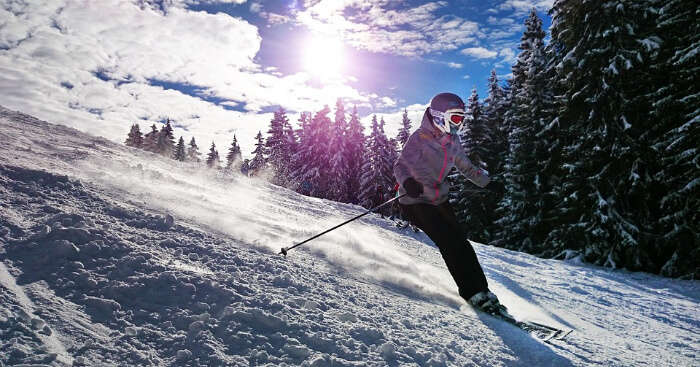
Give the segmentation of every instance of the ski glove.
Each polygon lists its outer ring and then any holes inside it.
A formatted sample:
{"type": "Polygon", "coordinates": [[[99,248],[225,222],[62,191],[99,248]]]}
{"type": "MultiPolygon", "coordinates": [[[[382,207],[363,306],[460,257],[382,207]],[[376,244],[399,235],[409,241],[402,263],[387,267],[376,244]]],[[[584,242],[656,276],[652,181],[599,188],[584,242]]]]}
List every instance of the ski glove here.
{"type": "Polygon", "coordinates": [[[408,196],[412,198],[418,198],[423,192],[423,185],[417,181],[412,177],[409,177],[404,181],[402,186],[403,186],[406,191],[408,196]]]}

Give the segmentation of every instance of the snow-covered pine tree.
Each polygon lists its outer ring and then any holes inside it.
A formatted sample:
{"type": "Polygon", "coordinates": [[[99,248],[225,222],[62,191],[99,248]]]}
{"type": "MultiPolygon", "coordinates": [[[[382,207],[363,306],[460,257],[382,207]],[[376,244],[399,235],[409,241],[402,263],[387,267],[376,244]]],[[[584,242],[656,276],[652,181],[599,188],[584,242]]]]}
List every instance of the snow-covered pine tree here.
{"type": "Polygon", "coordinates": [[[142,148],[147,151],[152,152],[157,152],[157,147],[159,132],[155,124],[152,124],[151,131],[144,135],[142,148]]]}
{"type": "Polygon", "coordinates": [[[493,187],[504,187],[503,173],[508,149],[507,128],[505,124],[505,114],[508,109],[506,92],[499,82],[495,69],[493,69],[488,79],[488,94],[483,103],[483,111],[482,118],[486,127],[490,134],[490,140],[485,143],[483,148],[486,153],[483,158],[490,173],[492,183],[484,199],[486,210],[490,218],[487,222],[483,233],[491,242],[497,239],[496,233],[503,232],[498,223],[499,216],[498,207],[505,193],[501,190],[497,191],[493,187]]]}
{"type": "Polygon", "coordinates": [[[187,160],[193,162],[200,162],[200,153],[194,137],[192,137],[188,145],[187,150],[187,160]]]}
{"type": "Polygon", "coordinates": [[[298,141],[297,146],[293,153],[291,172],[291,180],[298,193],[299,192],[305,195],[310,195],[309,189],[311,182],[306,180],[308,179],[306,170],[307,166],[306,164],[311,157],[311,133],[310,122],[311,118],[309,112],[301,112],[298,120],[299,122],[299,128],[296,130],[295,135],[298,141]]]}
{"type": "Polygon", "coordinates": [[[291,148],[289,145],[289,131],[291,126],[287,117],[284,109],[280,107],[274,114],[273,118],[270,123],[270,127],[267,133],[268,135],[265,142],[266,162],[273,171],[272,182],[277,185],[284,186],[288,184],[290,167],[291,148]]]}
{"type": "Polygon", "coordinates": [[[654,129],[649,131],[655,142],[652,147],[660,164],[652,175],[659,184],[652,196],[659,199],[659,209],[656,233],[657,243],[648,250],[652,265],[652,272],[659,268],[662,275],[676,277],[680,276],[693,279],[700,279],[700,232],[698,228],[700,200],[700,82],[700,24],[698,20],[698,4],[692,1],[674,0],[655,1],[658,17],[655,29],[641,41],[654,57],[651,75],[656,76],[650,97],[652,105],[650,120],[655,122],[654,129]]]}
{"type": "Polygon", "coordinates": [[[161,129],[158,135],[156,148],[158,153],[166,157],[172,157],[174,152],[175,143],[174,132],[169,119],[167,119],[165,125],[161,129]]]}
{"type": "MultiPolygon", "coordinates": [[[[393,168],[394,164],[398,158],[398,148],[395,139],[388,139],[388,138],[385,132],[385,126],[386,124],[384,118],[382,117],[379,124],[379,136],[381,145],[378,152],[379,162],[379,169],[383,178],[382,186],[387,195],[395,185],[395,179],[393,173],[393,168]]],[[[388,206],[385,210],[389,210],[388,206]]]]}
{"type": "Polygon", "coordinates": [[[349,202],[347,189],[348,167],[348,143],[346,137],[347,125],[344,106],[342,100],[338,98],[336,105],[335,119],[330,130],[329,154],[330,158],[329,166],[329,185],[328,198],[335,201],[344,202],[349,202]]]}
{"type": "Polygon", "coordinates": [[[493,143],[501,149],[491,149],[494,151],[507,151],[507,146],[506,129],[504,124],[506,101],[506,93],[502,86],[499,84],[499,80],[495,69],[492,69],[488,81],[488,94],[483,103],[483,117],[487,125],[494,135],[494,139],[493,143]]]}
{"type": "Polygon", "coordinates": [[[362,173],[362,167],[364,160],[364,150],[366,138],[364,134],[364,127],[361,123],[358,114],[356,105],[354,106],[350,116],[346,136],[346,143],[347,147],[346,151],[347,157],[346,159],[348,168],[346,189],[348,202],[355,204],[360,204],[360,180],[362,173]]]}
{"type": "Polygon", "coordinates": [[[329,167],[328,140],[330,125],[330,118],[327,116],[330,111],[329,107],[325,106],[321,111],[317,112],[309,122],[305,126],[302,135],[303,140],[297,153],[295,161],[301,165],[296,169],[293,175],[295,181],[300,183],[300,186],[310,187],[310,195],[316,197],[325,198],[328,191],[328,177],[329,167]]]}
{"type": "Polygon", "coordinates": [[[411,134],[411,122],[408,116],[407,109],[404,109],[404,112],[402,116],[402,126],[400,129],[396,139],[399,146],[401,150],[406,143],[411,134]]]}
{"type": "Polygon", "coordinates": [[[255,148],[252,153],[254,156],[249,165],[250,172],[249,175],[255,176],[267,168],[265,156],[266,152],[264,139],[260,130],[254,139],[256,139],[255,148]]]}
{"type": "MultiPolygon", "coordinates": [[[[477,188],[462,175],[456,171],[448,176],[452,186],[450,194],[450,200],[458,217],[470,239],[486,243],[491,239],[487,229],[496,218],[494,212],[496,204],[494,195],[491,191],[477,188]]],[[[488,149],[492,139],[492,134],[483,115],[481,103],[475,87],[467,101],[467,108],[466,129],[460,138],[462,146],[467,154],[475,165],[492,172],[486,160],[491,158],[492,154],[488,149]]]]}
{"type": "Polygon", "coordinates": [[[548,187],[544,185],[548,180],[542,167],[550,157],[547,151],[551,143],[538,136],[552,120],[552,97],[545,71],[547,63],[544,41],[545,33],[542,29],[542,22],[533,8],[525,22],[525,31],[521,39],[520,47],[521,51],[513,68],[513,78],[510,107],[506,114],[506,123],[509,129],[508,141],[509,149],[504,172],[505,194],[498,211],[503,217],[497,222],[503,230],[493,243],[522,251],[541,252],[543,244],[551,227],[543,225],[541,200],[548,187]]]}
{"type": "Polygon", "coordinates": [[[237,138],[235,134],[234,135],[233,140],[226,157],[227,161],[226,168],[230,170],[237,169],[242,159],[242,154],[241,149],[237,142],[237,138]]]}
{"type": "Polygon", "coordinates": [[[132,147],[138,148],[142,148],[143,142],[143,137],[138,124],[132,124],[131,128],[127,138],[125,142],[125,145],[132,147]]]}
{"type": "Polygon", "coordinates": [[[488,80],[488,94],[483,103],[483,113],[482,118],[490,134],[490,140],[485,143],[484,150],[489,153],[482,158],[487,164],[489,171],[494,177],[492,181],[498,181],[502,183],[501,175],[508,150],[507,131],[505,124],[506,100],[506,93],[500,85],[495,69],[493,69],[488,80]]]}
{"type": "Polygon", "coordinates": [[[656,220],[651,216],[655,211],[655,183],[648,170],[654,167],[659,157],[654,153],[648,132],[657,123],[648,118],[649,101],[639,97],[651,88],[647,64],[648,52],[644,42],[645,33],[653,19],[654,10],[650,6],[650,1],[601,0],[581,2],[576,0],[556,0],[552,12],[552,39],[561,49],[562,58],[557,68],[560,79],[564,80],[563,101],[559,119],[563,144],[562,156],[565,173],[561,184],[556,186],[553,201],[558,205],[552,215],[560,224],[550,234],[548,242],[558,251],[568,249],[579,250],[585,260],[610,267],[644,268],[648,266],[648,243],[645,233],[652,233],[656,220]]]}
{"type": "Polygon", "coordinates": [[[173,158],[176,160],[183,162],[185,161],[187,157],[186,153],[185,144],[183,137],[181,136],[175,149],[173,158]]]}
{"type": "Polygon", "coordinates": [[[465,151],[469,154],[470,158],[475,165],[486,168],[486,160],[490,157],[491,153],[487,149],[492,139],[492,134],[484,118],[481,103],[476,88],[473,88],[472,92],[467,101],[467,119],[465,122],[467,125],[465,132],[460,138],[465,151]]]}
{"type": "Polygon", "coordinates": [[[379,204],[385,194],[385,190],[386,180],[382,173],[381,168],[382,160],[381,156],[382,152],[383,139],[380,133],[380,127],[375,114],[372,119],[372,123],[370,136],[367,138],[365,148],[364,161],[361,169],[362,173],[360,180],[360,202],[364,207],[369,208],[379,204]]]}
{"type": "Polygon", "coordinates": [[[298,183],[293,180],[293,175],[296,165],[295,159],[296,153],[299,148],[295,129],[287,119],[283,129],[283,135],[285,140],[284,144],[283,159],[285,163],[283,170],[284,170],[284,177],[286,177],[286,181],[282,186],[289,188],[296,188],[298,183]]]}
{"type": "Polygon", "coordinates": [[[212,168],[219,169],[220,167],[220,158],[214,142],[212,142],[206,161],[207,167],[212,168]]]}

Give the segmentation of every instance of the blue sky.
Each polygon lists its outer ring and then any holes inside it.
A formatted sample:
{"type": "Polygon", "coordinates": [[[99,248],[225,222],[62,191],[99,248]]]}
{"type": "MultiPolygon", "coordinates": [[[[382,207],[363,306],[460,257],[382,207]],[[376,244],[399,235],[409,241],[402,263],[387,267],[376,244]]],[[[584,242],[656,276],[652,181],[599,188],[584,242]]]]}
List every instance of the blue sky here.
{"type": "Polygon", "coordinates": [[[395,134],[404,107],[414,121],[418,120],[425,105],[434,94],[449,90],[466,98],[475,86],[483,99],[487,77],[494,67],[503,80],[510,72],[527,14],[534,7],[549,28],[547,13],[552,0],[456,1],[340,0],[300,0],[268,1],[246,0],[162,0],[81,2],[70,0],[38,0],[27,3],[0,0],[0,104],[119,141],[135,121],[143,126],[169,118],[175,121],[177,135],[196,137],[202,149],[215,141],[222,151],[236,133],[245,153],[252,150],[253,138],[258,130],[266,131],[273,110],[281,106],[289,110],[293,122],[299,112],[317,110],[341,97],[349,105],[357,105],[364,122],[376,113],[387,119],[387,133],[395,134]]]}
{"type": "MultiPolygon", "coordinates": [[[[362,42],[345,43],[341,35],[339,41],[344,43],[346,56],[353,63],[343,71],[356,78],[349,85],[383,96],[388,96],[402,105],[424,103],[437,93],[446,90],[456,92],[466,97],[475,86],[482,96],[486,91],[486,80],[493,68],[504,79],[510,74],[510,66],[517,52],[517,47],[526,11],[533,8],[539,8],[538,12],[545,22],[545,27],[549,28],[548,2],[507,1],[468,1],[436,2],[415,1],[378,1],[376,6],[387,11],[406,12],[431,4],[436,4],[433,11],[414,15],[414,19],[425,22],[429,19],[439,23],[458,22],[463,21],[469,23],[462,32],[462,38],[473,39],[465,42],[453,42],[447,47],[441,46],[461,37],[457,36],[440,41],[425,36],[425,42],[435,41],[435,49],[422,49],[418,44],[414,49],[397,52],[391,44],[363,47],[362,42]]],[[[215,13],[220,12],[244,19],[258,27],[262,40],[256,60],[262,67],[273,67],[283,74],[292,74],[304,70],[303,61],[304,45],[314,34],[308,23],[293,20],[296,14],[312,9],[315,2],[306,2],[311,8],[305,8],[302,1],[285,0],[281,1],[248,2],[241,4],[194,4],[191,9],[215,13]],[[270,13],[278,16],[277,21],[271,20],[270,13]]],[[[425,27],[411,24],[410,18],[406,18],[406,23],[394,25],[391,30],[395,32],[421,32],[425,27]]],[[[357,17],[362,11],[351,5],[342,12],[349,20],[357,17]]],[[[381,108],[362,108],[362,113],[387,112],[381,108]]]]}

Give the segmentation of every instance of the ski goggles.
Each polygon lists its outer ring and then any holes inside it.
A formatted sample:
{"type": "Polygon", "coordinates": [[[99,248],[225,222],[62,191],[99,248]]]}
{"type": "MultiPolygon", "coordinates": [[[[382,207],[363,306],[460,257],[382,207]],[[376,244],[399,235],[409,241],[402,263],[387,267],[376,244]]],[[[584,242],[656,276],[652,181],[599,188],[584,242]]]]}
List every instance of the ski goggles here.
{"type": "Polygon", "coordinates": [[[431,108],[430,111],[433,118],[437,123],[441,123],[448,122],[454,125],[459,126],[463,123],[466,118],[464,110],[458,109],[449,110],[445,112],[438,111],[431,108]]]}
{"type": "Polygon", "coordinates": [[[445,119],[450,121],[452,124],[459,125],[463,123],[465,119],[465,115],[464,111],[447,111],[445,114],[445,119]]]}

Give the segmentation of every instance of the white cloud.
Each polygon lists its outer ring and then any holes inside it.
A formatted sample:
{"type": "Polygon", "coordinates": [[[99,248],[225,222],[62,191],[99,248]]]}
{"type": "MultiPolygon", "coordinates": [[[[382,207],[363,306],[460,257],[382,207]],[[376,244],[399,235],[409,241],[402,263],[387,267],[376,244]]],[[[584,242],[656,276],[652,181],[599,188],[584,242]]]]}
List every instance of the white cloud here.
{"type": "Polygon", "coordinates": [[[503,10],[513,10],[516,15],[522,15],[527,13],[534,8],[540,11],[547,11],[552,8],[553,0],[508,0],[498,6],[498,9],[503,10]]]}
{"type": "Polygon", "coordinates": [[[252,13],[258,13],[262,12],[263,8],[263,6],[261,3],[257,2],[251,2],[249,8],[252,13]]]}
{"type": "Polygon", "coordinates": [[[448,67],[456,69],[459,69],[463,67],[463,64],[459,63],[452,62],[448,62],[447,65],[448,67]]]}
{"type": "Polygon", "coordinates": [[[324,0],[311,3],[307,9],[296,14],[297,22],[306,26],[313,31],[324,34],[331,34],[342,38],[353,47],[374,52],[382,52],[410,56],[415,56],[457,49],[461,46],[475,42],[477,38],[483,36],[477,23],[454,16],[439,16],[435,14],[448,5],[446,1],[431,2],[415,7],[400,10],[388,9],[386,5],[394,2],[387,0],[379,0],[372,2],[360,0],[324,0]]]}
{"type": "Polygon", "coordinates": [[[288,23],[294,21],[291,17],[274,13],[268,12],[265,12],[261,13],[262,18],[263,16],[267,20],[269,24],[283,24],[288,23]]]}
{"type": "Polygon", "coordinates": [[[481,47],[475,47],[471,48],[467,48],[459,52],[467,56],[471,56],[480,59],[489,58],[493,58],[497,56],[498,56],[498,52],[489,50],[485,48],[481,47]]]}
{"type": "Polygon", "coordinates": [[[382,97],[381,100],[381,106],[384,107],[393,107],[397,105],[397,102],[391,98],[389,97],[382,97]]]}
{"type": "Polygon", "coordinates": [[[470,79],[471,78],[470,75],[465,75],[464,74],[463,79],[470,79]]]}
{"type": "Polygon", "coordinates": [[[515,20],[511,18],[498,18],[493,16],[489,16],[487,19],[487,23],[494,25],[511,25],[515,23],[515,20]]]}
{"type": "Polygon", "coordinates": [[[142,128],[164,117],[171,117],[179,127],[175,133],[196,137],[201,146],[214,140],[218,145],[228,144],[233,132],[237,133],[244,151],[251,150],[254,135],[260,130],[266,131],[271,115],[259,113],[265,107],[281,105],[289,110],[314,110],[325,104],[332,105],[339,96],[355,103],[367,103],[371,98],[345,84],[346,80],[340,79],[315,87],[306,73],[282,76],[275,70],[265,70],[253,61],[262,43],[257,28],[245,21],[222,13],[211,14],[186,10],[183,1],[170,1],[164,10],[155,2],[139,6],[133,2],[116,0],[95,2],[54,1],[8,2],[0,0],[0,103],[7,107],[23,111],[53,122],[64,124],[122,142],[130,124],[140,121],[142,128]],[[152,85],[151,79],[200,87],[205,95],[228,101],[220,107],[194,96],[152,85]],[[245,107],[250,113],[227,110],[224,106],[245,107]]]}
{"type": "Polygon", "coordinates": [[[516,61],[517,57],[515,52],[513,49],[509,48],[505,48],[501,50],[500,50],[498,54],[499,57],[502,57],[502,61],[503,63],[512,64],[516,61]]]}

